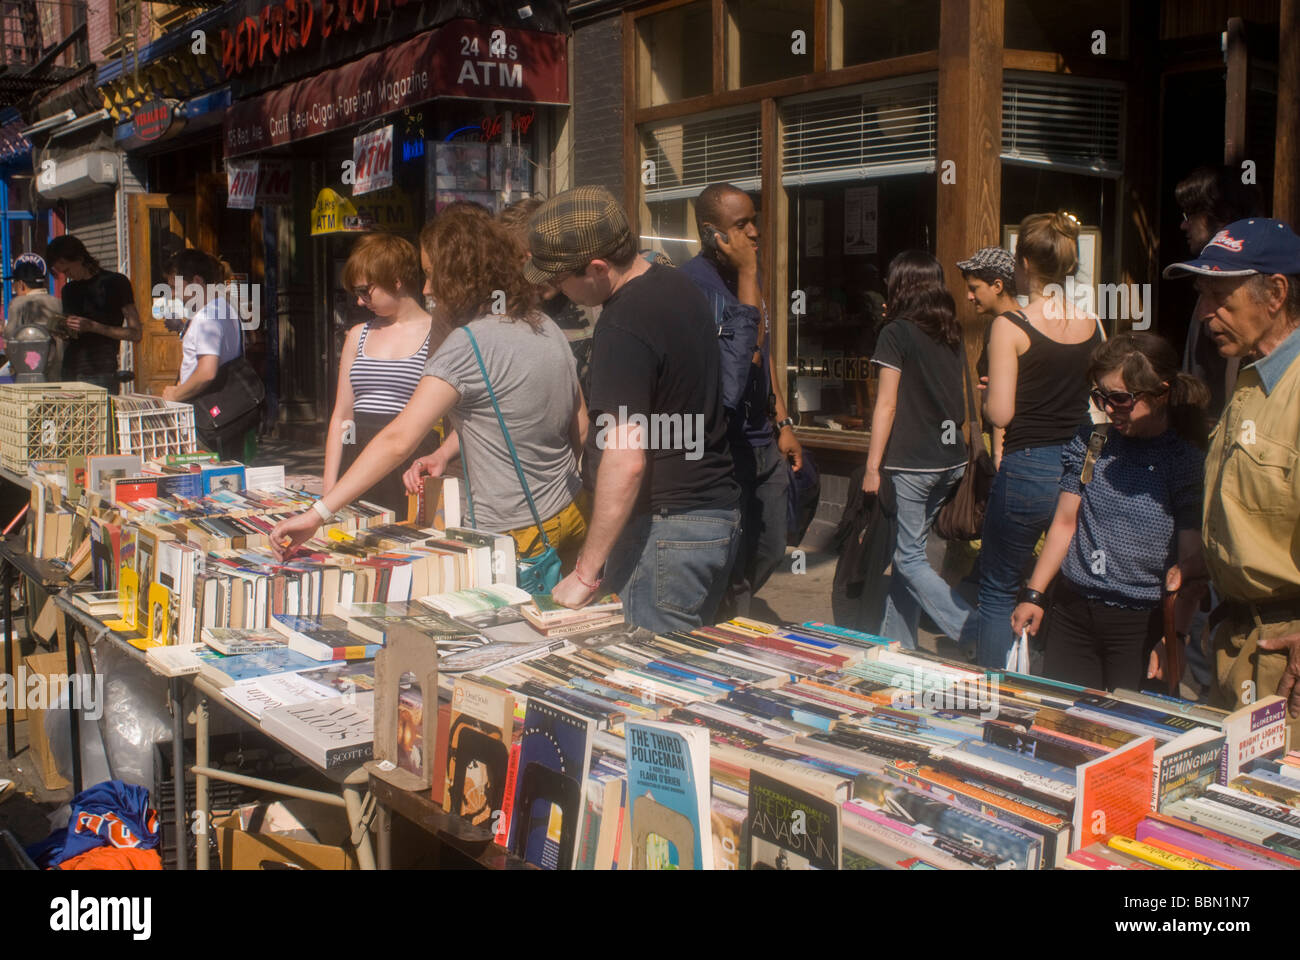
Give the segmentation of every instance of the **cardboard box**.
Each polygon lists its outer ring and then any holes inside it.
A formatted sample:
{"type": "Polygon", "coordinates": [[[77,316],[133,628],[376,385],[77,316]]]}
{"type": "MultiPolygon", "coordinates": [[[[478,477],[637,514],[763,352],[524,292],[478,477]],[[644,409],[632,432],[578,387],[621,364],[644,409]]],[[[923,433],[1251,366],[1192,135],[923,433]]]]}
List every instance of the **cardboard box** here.
{"type": "Polygon", "coordinates": [[[299,869],[304,870],[359,870],[358,861],[348,842],[346,818],[341,808],[321,808],[323,815],[311,819],[310,828],[323,842],[314,842],[273,833],[244,831],[240,826],[240,814],[236,812],[212,822],[216,832],[221,870],[299,869]]]}
{"type": "MultiPolygon", "coordinates": [[[[46,709],[28,709],[27,714],[30,751],[44,786],[48,790],[59,790],[71,787],[71,783],[60,774],[52,752],[45,728],[46,709]]],[[[65,652],[35,654],[26,658],[23,662],[26,667],[28,677],[38,674],[49,677],[67,677],[67,661],[65,652]]]]}

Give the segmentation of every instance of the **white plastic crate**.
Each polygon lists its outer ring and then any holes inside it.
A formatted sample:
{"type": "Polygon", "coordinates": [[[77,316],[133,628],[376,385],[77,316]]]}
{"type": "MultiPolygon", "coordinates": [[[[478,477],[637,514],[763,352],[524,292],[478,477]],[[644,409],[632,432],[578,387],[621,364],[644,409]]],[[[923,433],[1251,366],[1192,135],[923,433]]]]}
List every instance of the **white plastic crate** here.
{"type": "Polygon", "coordinates": [[[167,401],[150,395],[131,393],[112,397],[118,450],[122,454],[136,454],[146,461],[167,455],[194,452],[197,448],[193,406],[188,403],[167,401]]]}
{"type": "Polygon", "coordinates": [[[106,453],[108,431],[107,392],[104,388],[80,382],[45,383],[0,385],[0,464],[12,472],[26,474],[29,460],[65,460],[72,456],[106,453]]]}

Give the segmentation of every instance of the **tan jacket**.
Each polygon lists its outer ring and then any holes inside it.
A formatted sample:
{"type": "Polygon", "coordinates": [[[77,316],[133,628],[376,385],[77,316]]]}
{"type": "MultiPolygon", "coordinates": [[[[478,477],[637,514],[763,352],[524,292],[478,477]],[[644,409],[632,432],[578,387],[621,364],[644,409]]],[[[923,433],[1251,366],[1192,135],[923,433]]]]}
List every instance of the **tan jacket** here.
{"type": "Polygon", "coordinates": [[[1234,392],[1213,432],[1206,461],[1205,502],[1202,532],[1207,563],[1215,586],[1225,598],[1245,603],[1300,598],[1300,329],[1263,360],[1241,369],[1234,392]]]}

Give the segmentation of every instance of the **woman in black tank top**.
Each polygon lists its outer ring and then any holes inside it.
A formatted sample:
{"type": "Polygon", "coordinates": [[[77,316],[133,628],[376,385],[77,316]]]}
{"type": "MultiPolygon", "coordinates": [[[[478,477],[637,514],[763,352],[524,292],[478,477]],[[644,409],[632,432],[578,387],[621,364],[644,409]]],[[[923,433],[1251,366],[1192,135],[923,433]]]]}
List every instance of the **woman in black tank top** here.
{"type": "MultiPolygon", "coordinates": [[[[1009,623],[1017,595],[1039,539],[1048,528],[1058,499],[1062,451],[1081,423],[1088,419],[1088,361],[1102,334],[1096,319],[1064,304],[1061,288],[1077,268],[1078,223],[1067,214],[1034,214],[1021,223],[1016,257],[1017,289],[1030,292],[1028,308],[996,317],[990,340],[990,368],[986,412],[991,423],[1006,428],[1003,451],[989,499],[980,558],[978,662],[987,668],[1004,669],[1015,639],[1009,623]]],[[[1028,663],[1017,667],[1028,672],[1028,663]]]]}

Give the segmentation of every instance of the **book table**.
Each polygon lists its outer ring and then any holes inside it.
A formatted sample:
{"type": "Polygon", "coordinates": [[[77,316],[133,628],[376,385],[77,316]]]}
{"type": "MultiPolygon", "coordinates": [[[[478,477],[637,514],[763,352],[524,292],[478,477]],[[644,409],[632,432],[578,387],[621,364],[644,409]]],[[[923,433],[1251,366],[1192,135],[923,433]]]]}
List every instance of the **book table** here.
{"type": "MultiPolygon", "coordinates": [[[[374,870],[375,859],[370,837],[370,824],[375,814],[374,799],[368,792],[369,778],[360,762],[327,771],[260,726],[223,697],[218,686],[197,674],[168,679],[173,730],[173,795],[175,799],[175,820],[172,827],[178,831],[177,868],[188,869],[188,847],[181,840],[191,821],[185,806],[184,726],[186,718],[183,706],[188,686],[197,696],[192,715],[195,731],[195,762],[191,769],[196,785],[194,820],[197,843],[195,869],[209,870],[210,853],[207,839],[211,828],[210,780],[220,780],[276,794],[295,797],[342,809],[346,814],[350,838],[362,870],[374,870]],[[295,755],[339,786],[338,794],[222,770],[209,765],[209,699],[225,707],[232,716],[295,755]]],[[[69,649],[75,625],[94,644],[108,641],[142,664],[148,662],[145,654],[71,602],[66,592],[55,600],[69,618],[69,649]]],[[[74,710],[72,730],[76,730],[77,717],[74,710]]]]}

